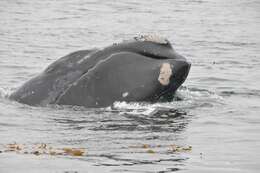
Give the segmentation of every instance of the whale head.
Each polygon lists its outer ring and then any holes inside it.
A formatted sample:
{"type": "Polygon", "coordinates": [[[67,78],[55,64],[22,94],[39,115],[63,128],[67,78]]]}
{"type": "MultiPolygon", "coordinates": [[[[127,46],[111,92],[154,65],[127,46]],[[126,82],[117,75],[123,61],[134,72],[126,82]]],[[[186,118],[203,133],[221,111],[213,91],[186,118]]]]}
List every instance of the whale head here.
{"type": "Polygon", "coordinates": [[[186,79],[188,75],[190,70],[191,64],[185,57],[177,53],[173,48],[169,40],[160,36],[156,35],[143,35],[135,38],[135,40],[139,43],[135,43],[138,50],[134,50],[134,52],[138,52],[140,54],[151,58],[152,59],[156,59],[160,67],[159,70],[158,81],[160,85],[159,85],[157,89],[154,93],[150,98],[150,100],[156,101],[162,97],[166,96],[170,96],[183,84],[186,79]]]}
{"type": "Polygon", "coordinates": [[[10,95],[10,99],[31,105],[46,105],[50,104],[69,105],[75,105],[89,107],[103,107],[111,105],[116,101],[125,101],[130,102],[143,101],[154,102],[166,97],[173,95],[186,79],[191,65],[184,57],[180,55],[173,49],[171,44],[168,40],[161,37],[148,35],[144,36],[136,37],[132,40],[112,45],[102,49],[76,51],[59,59],[52,64],[40,74],[27,82],[16,91],[10,95]]]}
{"type": "Polygon", "coordinates": [[[130,41],[126,41],[103,49],[90,57],[87,61],[91,61],[91,57],[96,62],[98,58],[103,57],[99,61],[73,84],[57,101],[58,104],[70,104],[83,105],[87,107],[97,107],[108,106],[112,104],[116,101],[125,101],[129,102],[142,101],[155,102],[166,96],[172,95],[180,87],[187,77],[191,65],[184,57],[175,52],[168,40],[156,37],[148,36],[142,36],[130,41]]]}

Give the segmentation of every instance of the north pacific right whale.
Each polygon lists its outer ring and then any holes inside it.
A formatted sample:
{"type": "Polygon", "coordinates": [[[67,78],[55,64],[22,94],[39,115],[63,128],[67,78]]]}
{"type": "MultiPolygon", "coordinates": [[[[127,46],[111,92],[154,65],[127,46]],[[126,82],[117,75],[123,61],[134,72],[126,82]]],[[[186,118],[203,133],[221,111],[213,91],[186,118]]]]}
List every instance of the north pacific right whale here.
{"type": "Polygon", "coordinates": [[[148,35],[137,37],[131,40],[109,46],[102,49],[82,50],[74,52],[59,59],[50,65],[41,73],[24,84],[10,95],[10,99],[26,104],[36,106],[44,106],[52,104],[65,105],[73,105],[89,107],[105,107],[111,105],[116,101],[137,102],[137,101],[154,102],[175,93],[185,80],[189,72],[191,64],[182,56],[175,52],[168,40],[160,37],[148,35]]]}

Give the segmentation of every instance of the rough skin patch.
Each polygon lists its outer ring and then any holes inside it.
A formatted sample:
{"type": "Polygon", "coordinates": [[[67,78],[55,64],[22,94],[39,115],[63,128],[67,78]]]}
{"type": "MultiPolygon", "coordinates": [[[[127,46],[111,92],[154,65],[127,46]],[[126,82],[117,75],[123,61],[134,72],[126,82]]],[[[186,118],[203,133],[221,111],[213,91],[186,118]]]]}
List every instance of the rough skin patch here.
{"type": "Polygon", "coordinates": [[[163,63],[161,66],[160,70],[160,74],[159,75],[158,80],[160,83],[160,84],[165,86],[169,84],[171,75],[172,75],[172,69],[170,64],[168,63],[163,63]]]}
{"type": "Polygon", "coordinates": [[[128,92],[124,92],[122,95],[122,97],[127,97],[129,93],[128,92]]]}
{"type": "Polygon", "coordinates": [[[168,44],[168,40],[167,39],[157,35],[152,34],[154,35],[141,35],[137,37],[134,37],[135,40],[140,41],[148,41],[160,44],[168,44]]]}

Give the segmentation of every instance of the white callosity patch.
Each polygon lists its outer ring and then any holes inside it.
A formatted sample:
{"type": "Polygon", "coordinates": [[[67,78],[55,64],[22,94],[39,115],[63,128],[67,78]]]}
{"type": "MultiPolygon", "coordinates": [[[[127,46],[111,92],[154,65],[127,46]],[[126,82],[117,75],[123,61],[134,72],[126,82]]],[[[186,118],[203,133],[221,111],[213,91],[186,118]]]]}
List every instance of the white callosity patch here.
{"type": "Polygon", "coordinates": [[[130,94],[128,92],[124,92],[122,95],[122,97],[126,97],[130,94]]]}
{"type": "Polygon", "coordinates": [[[172,75],[172,68],[170,64],[168,63],[163,63],[161,66],[160,70],[160,74],[159,75],[158,80],[160,83],[160,84],[164,85],[164,86],[169,84],[171,75],[172,75]]]}
{"type": "Polygon", "coordinates": [[[168,42],[166,38],[153,34],[151,35],[141,35],[137,37],[135,37],[135,40],[140,41],[148,41],[160,44],[168,44],[168,42]]]}

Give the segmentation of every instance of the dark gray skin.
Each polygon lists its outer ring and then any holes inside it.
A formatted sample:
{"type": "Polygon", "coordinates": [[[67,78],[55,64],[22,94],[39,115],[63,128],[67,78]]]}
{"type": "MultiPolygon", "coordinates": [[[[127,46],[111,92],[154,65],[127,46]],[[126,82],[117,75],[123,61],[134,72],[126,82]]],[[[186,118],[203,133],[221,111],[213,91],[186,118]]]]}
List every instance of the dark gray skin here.
{"type": "Polygon", "coordinates": [[[16,91],[10,95],[10,99],[30,105],[41,106],[45,106],[50,104],[69,105],[73,105],[89,107],[105,107],[111,105],[116,101],[143,101],[154,102],[167,95],[174,93],[185,80],[189,72],[190,65],[185,58],[174,51],[171,45],[167,40],[163,43],[151,41],[134,40],[112,45],[100,50],[84,50],[75,52],[61,58],[56,61],[40,74],[27,82],[16,91]],[[164,65],[168,71],[170,66],[170,74],[168,82],[160,82],[159,77],[164,76],[164,65]]]}

